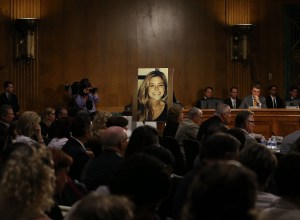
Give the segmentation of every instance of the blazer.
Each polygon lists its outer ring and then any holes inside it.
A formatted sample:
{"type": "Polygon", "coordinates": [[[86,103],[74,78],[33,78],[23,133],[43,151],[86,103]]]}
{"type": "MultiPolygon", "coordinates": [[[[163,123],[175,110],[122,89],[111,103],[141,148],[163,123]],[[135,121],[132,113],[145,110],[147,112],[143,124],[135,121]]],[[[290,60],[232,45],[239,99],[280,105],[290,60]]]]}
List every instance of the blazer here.
{"type": "MultiPolygon", "coordinates": [[[[250,107],[253,106],[253,100],[252,95],[248,95],[250,96],[246,96],[243,100],[239,108],[245,109],[250,107]]],[[[266,101],[266,99],[265,98],[261,96],[260,98],[259,96],[259,100],[261,104],[261,108],[267,108],[266,101]]]]}
{"type": "MultiPolygon", "coordinates": [[[[232,109],[233,109],[233,105],[230,96],[229,98],[227,98],[224,100],[224,104],[226,104],[232,109]]],[[[238,106],[240,106],[242,101],[240,101],[242,100],[237,98],[236,101],[236,109],[240,107],[238,106]]]]}
{"type": "Polygon", "coordinates": [[[7,97],[5,92],[3,92],[2,94],[1,92],[0,99],[0,106],[4,104],[7,104],[12,106],[13,108],[14,114],[18,113],[19,112],[19,108],[18,99],[16,95],[15,94],[11,94],[11,96],[10,101],[7,97]]]}
{"type": "MultiPolygon", "coordinates": [[[[276,100],[277,108],[285,108],[285,104],[281,98],[277,96],[276,95],[276,100]]],[[[273,108],[273,104],[271,96],[267,96],[266,98],[266,102],[267,108],[273,108]]]]}
{"type": "Polygon", "coordinates": [[[70,168],[70,174],[69,176],[74,180],[80,180],[80,178],[83,168],[90,158],[89,157],[86,153],[86,151],[79,142],[72,137],[71,137],[62,148],[62,152],[63,151],[73,158],[73,162],[70,168]]]}

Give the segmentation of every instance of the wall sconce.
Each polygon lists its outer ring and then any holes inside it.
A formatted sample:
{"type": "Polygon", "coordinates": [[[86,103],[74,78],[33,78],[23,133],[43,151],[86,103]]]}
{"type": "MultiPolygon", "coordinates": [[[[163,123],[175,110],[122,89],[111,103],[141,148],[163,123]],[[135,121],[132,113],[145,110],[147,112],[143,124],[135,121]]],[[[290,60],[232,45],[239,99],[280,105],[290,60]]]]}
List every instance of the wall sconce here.
{"type": "Polygon", "coordinates": [[[238,24],[232,26],[231,46],[231,60],[234,61],[247,61],[248,57],[248,39],[250,35],[250,34],[254,29],[256,26],[252,24],[238,24]]]}
{"type": "Polygon", "coordinates": [[[38,24],[39,20],[40,19],[34,18],[20,18],[15,20],[15,27],[17,31],[16,34],[16,58],[18,59],[22,59],[29,60],[34,59],[35,55],[35,37],[34,32],[38,24]]]}

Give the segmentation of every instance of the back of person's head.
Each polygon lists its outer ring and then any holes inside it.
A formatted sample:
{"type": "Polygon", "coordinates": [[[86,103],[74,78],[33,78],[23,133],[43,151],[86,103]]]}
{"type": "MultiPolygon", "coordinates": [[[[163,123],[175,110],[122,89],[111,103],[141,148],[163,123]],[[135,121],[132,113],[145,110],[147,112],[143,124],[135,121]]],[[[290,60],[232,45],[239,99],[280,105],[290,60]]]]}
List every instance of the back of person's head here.
{"type": "Polygon", "coordinates": [[[62,117],[56,120],[53,124],[54,137],[61,138],[65,138],[63,137],[69,138],[70,136],[72,121],[71,117],[66,116],[68,117],[62,117]]]}
{"type": "Polygon", "coordinates": [[[182,112],[182,107],[180,105],[176,105],[171,107],[170,107],[167,114],[167,123],[179,123],[179,117],[182,112]]]}
{"type": "Polygon", "coordinates": [[[241,144],[240,147],[240,152],[244,147],[244,145],[246,141],[246,138],[244,133],[242,129],[241,128],[233,127],[235,128],[231,128],[226,132],[229,134],[233,136],[239,140],[241,144]]]}
{"type": "Polygon", "coordinates": [[[123,195],[127,196],[133,201],[137,208],[144,207],[152,208],[156,207],[161,200],[167,196],[170,188],[170,179],[169,174],[166,167],[162,162],[155,158],[149,155],[139,153],[125,159],[112,179],[109,185],[110,190],[112,194],[123,195]]]}
{"type": "Polygon", "coordinates": [[[159,142],[159,137],[157,129],[147,125],[143,126],[141,126],[134,129],[130,137],[126,151],[126,157],[127,157],[133,154],[140,152],[146,147],[153,144],[158,144],[159,142]]]}
{"type": "Polygon", "coordinates": [[[107,120],[113,115],[110,112],[106,111],[96,111],[96,113],[94,115],[92,123],[93,121],[93,130],[96,131],[103,129],[107,128],[106,127],[107,120]]]}
{"type": "Polygon", "coordinates": [[[239,159],[242,164],[252,170],[257,176],[257,180],[260,190],[264,190],[267,185],[277,166],[277,161],[276,157],[269,149],[264,146],[260,144],[254,144],[250,146],[252,147],[247,147],[240,152],[239,159]]]}
{"type": "Polygon", "coordinates": [[[102,195],[97,192],[92,192],[86,196],[76,205],[75,209],[68,217],[68,219],[73,220],[134,220],[134,215],[133,211],[134,207],[132,203],[124,196],[108,195],[102,195]]]}
{"type": "Polygon", "coordinates": [[[247,110],[243,110],[239,112],[238,112],[235,119],[235,127],[245,129],[246,125],[246,121],[248,120],[249,116],[255,114],[251,111],[247,110]]]}
{"type": "Polygon", "coordinates": [[[196,107],[192,107],[188,112],[187,114],[187,118],[192,119],[195,117],[199,116],[199,113],[200,109],[196,107]]]}
{"type": "Polygon", "coordinates": [[[57,119],[61,117],[65,117],[68,116],[68,111],[66,107],[60,106],[61,107],[57,107],[55,110],[55,118],[57,119]]]}
{"type": "Polygon", "coordinates": [[[283,197],[295,198],[299,199],[300,197],[300,153],[296,152],[290,152],[285,155],[279,160],[277,169],[275,172],[275,180],[278,190],[279,195],[283,197]]]}
{"type": "Polygon", "coordinates": [[[215,123],[208,127],[208,128],[204,135],[204,142],[212,135],[218,132],[225,133],[230,129],[224,124],[222,123],[215,123]]]}
{"type": "Polygon", "coordinates": [[[236,138],[226,133],[220,133],[220,132],[210,136],[206,141],[201,149],[200,148],[199,154],[201,161],[220,160],[236,160],[238,157],[238,155],[240,143],[236,138]]]}
{"type": "Polygon", "coordinates": [[[101,137],[102,149],[103,150],[111,149],[112,148],[119,147],[119,146],[123,140],[127,140],[127,135],[125,131],[122,127],[117,126],[114,126],[107,128],[103,133],[101,137]]]}
{"type": "Polygon", "coordinates": [[[142,153],[144,153],[148,155],[152,156],[158,159],[165,164],[166,164],[170,171],[172,172],[172,170],[175,164],[175,159],[173,155],[169,150],[165,148],[160,145],[156,144],[154,144],[149,146],[144,149],[143,149],[142,153]]]}
{"type": "Polygon", "coordinates": [[[254,209],[256,197],[256,188],[255,175],[253,172],[246,168],[236,161],[231,161],[223,162],[219,161],[219,162],[209,164],[202,169],[195,177],[189,191],[188,200],[183,213],[183,220],[196,220],[200,219],[207,220],[215,220],[220,219],[229,220],[247,220],[254,219],[254,217],[251,213],[254,209]]]}
{"type": "Polygon", "coordinates": [[[41,121],[40,117],[36,112],[30,111],[24,111],[26,112],[22,113],[18,120],[17,128],[17,132],[19,135],[23,135],[28,137],[32,137],[35,133],[36,127],[40,122],[41,121]]]}
{"type": "Polygon", "coordinates": [[[216,107],[214,114],[215,115],[220,117],[225,113],[230,112],[230,107],[228,105],[223,103],[219,103],[216,107]]]}
{"type": "Polygon", "coordinates": [[[77,115],[72,119],[71,130],[72,136],[77,137],[81,137],[85,136],[86,132],[91,129],[91,122],[89,116],[85,115],[77,115]]]}
{"type": "Polygon", "coordinates": [[[112,116],[108,118],[106,124],[106,126],[107,128],[113,126],[117,126],[121,127],[126,128],[128,124],[128,119],[122,116],[112,116]]]}
{"type": "Polygon", "coordinates": [[[55,183],[55,179],[51,155],[44,145],[28,145],[23,142],[23,146],[19,146],[11,153],[9,158],[6,163],[0,184],[0,191],[1,195],[0,200],[0,219],[30,219],[30,217],[39,215],[50,208],[53,204],[53,200],[55,183]]]}

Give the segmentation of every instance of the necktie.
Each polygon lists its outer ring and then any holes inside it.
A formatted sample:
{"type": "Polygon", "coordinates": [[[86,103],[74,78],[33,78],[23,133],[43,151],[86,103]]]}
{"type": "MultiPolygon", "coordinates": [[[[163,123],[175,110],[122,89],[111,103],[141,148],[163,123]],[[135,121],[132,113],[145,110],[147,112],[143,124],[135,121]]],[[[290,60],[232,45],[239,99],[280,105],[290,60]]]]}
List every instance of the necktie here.
{"type": "Polygon", "coordinates": [[[273,97],[273,108],[277,108],[276,101],[275,97],[274,99],[273,97]]]}
{"type": "Polygon", "coordinates": [[[236,100],[234,100],[232,101],[233,109],[236,109],[236,100]]]}
{"type": "Polygon", "coordinates": [[[8,93],[7,97],[10,102],[11,99],[11,95],[9,94],[8,93]]]}
{"type": "Polygon", "coordinates": [[[255,100],[253,98],[253,107],[257,107],[257,104],[255,100]]]}

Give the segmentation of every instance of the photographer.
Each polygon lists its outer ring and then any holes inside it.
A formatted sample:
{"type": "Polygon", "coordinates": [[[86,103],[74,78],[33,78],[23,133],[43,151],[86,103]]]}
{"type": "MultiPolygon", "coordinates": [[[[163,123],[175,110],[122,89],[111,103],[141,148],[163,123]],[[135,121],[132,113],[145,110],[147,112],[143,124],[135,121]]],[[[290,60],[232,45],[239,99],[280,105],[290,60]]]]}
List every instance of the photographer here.
{"type": "Polygon", "coordinates": [[[87,78],[85,78],[81,80],[79,84],[79,93],[76,97],[75,100],[75,104],[79,111],[80,110],[87,110],[90,112],[94,112],[96,111],[96,107],[95,104],[98,103],[99,99],[97,92],[97,88],[94,88],[87,78]]]}

